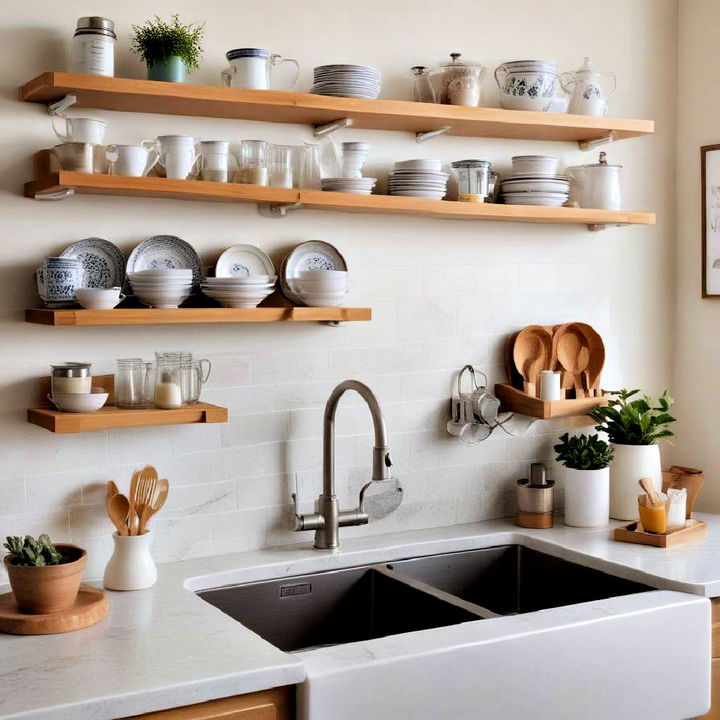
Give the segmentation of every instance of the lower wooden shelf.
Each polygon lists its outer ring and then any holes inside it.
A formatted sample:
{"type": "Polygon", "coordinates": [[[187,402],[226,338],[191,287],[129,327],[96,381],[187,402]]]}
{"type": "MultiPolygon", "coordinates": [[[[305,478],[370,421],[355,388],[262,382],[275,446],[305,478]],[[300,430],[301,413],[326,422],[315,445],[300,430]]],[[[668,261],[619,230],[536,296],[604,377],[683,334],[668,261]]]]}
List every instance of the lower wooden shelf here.
{"type": "Polygon", "coordinates": [[[117,308],[109,310],[71,309],[26,309],[25,314],[25,322],[55,326],[89,326],[167,324],[216,323],[321,322],[371,321],[373,311],[369,308],[329,307],[272,307],[266,306],[254,308],[225,308],[221,307],[203,308],[158,309],[150,308],[117,308]]]}
{"type": "Polygon", "coordinates": [[[586,415],[592,408],[607,404],[607,400],[601,397],[559,400],[555,401],[548,401],[528,395],[510,384],[499,383],[495,384],[495,394],[501,402],[501,411],[512,412],[541,419],[586,415]]]}

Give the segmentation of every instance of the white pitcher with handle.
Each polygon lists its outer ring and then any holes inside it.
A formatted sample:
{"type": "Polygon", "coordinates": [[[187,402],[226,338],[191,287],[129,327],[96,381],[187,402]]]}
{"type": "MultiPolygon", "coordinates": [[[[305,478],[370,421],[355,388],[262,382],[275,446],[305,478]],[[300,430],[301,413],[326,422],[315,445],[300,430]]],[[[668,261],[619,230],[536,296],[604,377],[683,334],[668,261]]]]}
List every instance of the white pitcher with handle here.
{"type": "Polygon", "coordinates": [[[582,66],[573,73],[567,72],[561,74],[560,81],[563,89],[571,98],[568,109],[568,113],[590,116],[603,116],[607,114],[608,108],[608,98],[616,90],[616,76],[610,72],[600,72],[594,69],[591,57],[585,57],[582,66]]]}
{"type": "Polygon", "coordinates": [[[102,145],[108,123],[103,120],[92,118],[62,118],[65,123],[65,131],[61,133],[55,123],[58,116],[53,116],[51,121],[53,129],[56,135],[62,143],[76,142],[102,145]]]}
{"type": "Polygon", "coordinates": [[[141,145],[150,150],[155,149],[159,156],[159,165],[163,169],[167,178],[174,179],[192,179],[196,177],[201,156],[197,148],[197,140],[194,136],[174,135],[166,135],[150,140],[144,140],[141,145]]]}
{"type": "Polygon", "coordinates": [[[290,63],[295,65],[295,74],[287,90],[293,90],[299,75],[299,63],[293,58],[283,58],[277,54],[273,54],[266,50],[258,48],[239,48],[227,52],[226,57],[231,66],[221,72],[222,85],[229,87],[266,90],[271,89],[271,77],[273,68],[282,63],[290,63]]]}
{"type": "Polygon", "coordinates": [[[566,173],[571,182],[571,204],[585,208],[617,210],[621,209],[620,165],[607,164],[606,153],[601,151],[598,163],[571,167],[567,168],[566,173]]]}

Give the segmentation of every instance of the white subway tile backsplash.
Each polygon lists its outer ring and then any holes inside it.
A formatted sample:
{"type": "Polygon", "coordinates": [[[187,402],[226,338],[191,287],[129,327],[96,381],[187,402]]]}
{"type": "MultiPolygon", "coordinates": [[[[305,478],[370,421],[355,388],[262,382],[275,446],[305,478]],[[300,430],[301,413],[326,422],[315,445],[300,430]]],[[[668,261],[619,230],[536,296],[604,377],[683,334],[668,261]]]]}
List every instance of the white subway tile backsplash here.
{"type": "Polygon", "coordinates": [[[34,509],[50,509],[75,506],[81,504],[81,477],[79,472],[69,472],[65,473],[52,473],[41,475],[26,476],[27,506],[34,509]]]}
{"type": "Polygon", "coordinates": [[[282,441],[289,437],[289,414],[285,412],[270,413],[232,417],[227,423],[220,425],[222,447],[229,447],[241,445],[251,445],[260,443],[282,441]]]}
{"type": "Polygon", "coordinates": [[[456,336],[458,332],[458,300],[453,297],[438,297],[428,298],[416,297],[407,299],[398,304],[398,342],[405,342],[456,336]]]}
{"type": "Polygon", "coordinates": [[[181,517],[193,515],[210,514],[228,511],[237,509],[237,483],[233,480],[214,483],[206,483],[199,485],[185,485],[174,487],[168,497],[163,512],[163,517],[181,517]]]}
{"type": "Polygon", "coordinates": [[[0,516],[24,513],[26,508],[26,492],[25,481],[23,477],[19,476],[17,477],[6,477],[0,478],[0,516]]]}

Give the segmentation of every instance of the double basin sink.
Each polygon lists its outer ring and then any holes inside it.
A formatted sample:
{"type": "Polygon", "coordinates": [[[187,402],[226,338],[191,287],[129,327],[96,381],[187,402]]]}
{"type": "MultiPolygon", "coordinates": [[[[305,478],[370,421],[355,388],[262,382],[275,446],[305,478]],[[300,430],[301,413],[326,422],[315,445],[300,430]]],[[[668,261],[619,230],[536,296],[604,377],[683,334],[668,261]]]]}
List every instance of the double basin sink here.
{"type": "Polygon", "coordinates": [[[562,719],[649,716],[677,720],[702,714],[709,695],[709,619],[707,601],[682,593],[663,591],[515,543],[254,582],[197,591],[200,597],[280,649],[303,657],[308,679],[298,690],[298,717],[302,720],[353,720],[367,717],[429,719],[438,717],[512,719],[538,716],[562,719]],[[651,699],[637,690],[650,685],[655,689],[651,699]]]}

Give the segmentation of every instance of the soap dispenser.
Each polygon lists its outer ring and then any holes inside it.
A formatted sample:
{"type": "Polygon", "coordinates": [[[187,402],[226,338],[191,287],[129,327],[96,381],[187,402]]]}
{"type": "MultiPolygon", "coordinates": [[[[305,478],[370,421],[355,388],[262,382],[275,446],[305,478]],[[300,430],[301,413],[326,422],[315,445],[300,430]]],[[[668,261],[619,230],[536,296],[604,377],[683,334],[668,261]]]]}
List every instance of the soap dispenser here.
{"type": "Polygon", "coordinates": [[[521,527],[540,529],[551,528],[553,524],[553,510],[554,482],[547,479],[547,470],[542,463],[531,463],[530,468],[530,479],[525,478],[518,480],[516,484],[517,506],[515,517],[515,524],[521,527]]]}

